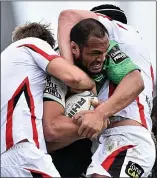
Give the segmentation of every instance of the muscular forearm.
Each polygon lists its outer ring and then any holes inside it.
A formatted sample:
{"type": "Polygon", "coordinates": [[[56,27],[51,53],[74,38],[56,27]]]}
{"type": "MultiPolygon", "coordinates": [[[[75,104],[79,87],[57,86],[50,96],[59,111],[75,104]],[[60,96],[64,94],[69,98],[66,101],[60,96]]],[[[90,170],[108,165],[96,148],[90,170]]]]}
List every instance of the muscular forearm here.
{"type": "Polygon", "coordinates": [[[132,102],[136,99],[137,96],[141,93],[144,88],[144,85],[143,80],[139,72],[140,71],[133,71],[125,76],[119,84],[111,97],[106,101],[100,104],[96,109],[96,111],[100,112],[103,117],[106,118],[112,116],[126,107],[132,102]]]}
{"type": "Polygon", "coordinates": [[[53,134],[46,138],[46,141],[47,149],[49,153],[62,148],[69,145],[77,140],[81,139],[81,138],[78,134],[78,126],[74,124],[70,118],[63,116],[59,116],[53,124],[51,129],[53,130],[53,134]]]}
{"type": "Polygon", "coordinates": [[[66,141],[67,142],[72,142],[81,138],[80,137],[78,134],[78,126],[74,124],[71,118],[64,116],[58,116],[58,118],[57,116],[50,125],[44,125],[44,129],[45,133],[46,133],[46,129],[51,130],[51,132],[47,133],[49,134],[45,134],[45,138],[47,142],[58,142],[62,143],[66,141]]]}
{"type": "Polygon", "coordinates": [[[93,88],[95,85],[94,81],[84,72],[76,66],[70,64],[64,59],[60,57],[53,60],[49,63],[47,67],[47,71],[49,74],[54,76],[59,79],[63,81],[70,87],[76,89],[89,90],[93,89],[93,88]]]}

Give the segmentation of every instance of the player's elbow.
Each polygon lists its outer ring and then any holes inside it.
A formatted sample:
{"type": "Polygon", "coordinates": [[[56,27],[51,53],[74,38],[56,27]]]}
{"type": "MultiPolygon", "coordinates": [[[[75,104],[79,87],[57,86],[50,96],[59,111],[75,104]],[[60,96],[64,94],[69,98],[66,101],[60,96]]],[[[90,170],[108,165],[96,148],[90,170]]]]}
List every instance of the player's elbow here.
{"type": "Polygon", "coordinates": [[[61,11],[61,13],[59,15],[59,20],[62,19],[72,17],[74,14],[74,10],[68,9],[70,10],[65,10],[61,11]]]}
{"type": "Polygon", "coordinates": [[[136,81],[135,80],[135,85],[137,89],[138,94],[140,94],[145,88],[144,82],[140,72],[138,71],[134,71],[134,75],[135,73],[134,77],[136,81]]]}
{"type": "MultiPolygon", "coordinates": [[[[145,88],[144,82],[143,79],[141,79],[140,83],[139,83],[139,90],[140,90],[140,94],[145,88]]],[[[142,77],[141,77],[142,78],[142,77]]]]}
{"type": "Polygon", "coordinates": [[[71,10],[63,10],[59,15],[59,16],[58,20],[59,24],[64,22],[69,21],[73,18],[73,11],[71,10]]]}

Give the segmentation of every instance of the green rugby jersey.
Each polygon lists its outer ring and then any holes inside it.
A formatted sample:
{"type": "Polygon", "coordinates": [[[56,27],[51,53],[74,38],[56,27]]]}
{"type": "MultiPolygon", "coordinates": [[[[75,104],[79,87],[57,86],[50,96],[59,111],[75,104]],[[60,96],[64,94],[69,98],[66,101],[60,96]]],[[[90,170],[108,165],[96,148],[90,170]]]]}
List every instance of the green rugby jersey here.
{"type": "Polygon", "coordinates": [[[123,52],[121,51],[117,42],[110,40],[110,44],[106,57],[104,61],[103,69],[102,69],[101,73],[94,75],[90,76],[95,80],[96,84],[98,93],[99,92],[104,83],[106,79],[108,79],[112,81],[116,84],[119,84],[122,79],[129,73],[135,70],[139,70],[138,66],[133,63],[129,56],[128,56],[123,52]]]}

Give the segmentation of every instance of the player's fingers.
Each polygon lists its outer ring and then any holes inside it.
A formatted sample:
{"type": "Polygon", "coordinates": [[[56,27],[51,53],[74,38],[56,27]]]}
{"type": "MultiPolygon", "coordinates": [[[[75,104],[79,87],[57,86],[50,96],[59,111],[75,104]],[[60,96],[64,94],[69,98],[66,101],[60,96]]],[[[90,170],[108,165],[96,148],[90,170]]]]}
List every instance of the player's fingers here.
{"type": "Polygon", "coordinates": [[[74,123],[80,125],[82,122],[82,116],[76,114],[76,116],[75,114],[72,118],[74,123]]]}
{"type": "Polygon", "coordinates": [[[100,133],[96,133],[92,135],[91,140],[92,141],[96,140],[99,134],[100,133]]]}
{"type": "Polygon", "coordinates": [[[107,120],[107,125],[111,124],[110,123],[110,120],[108,118],[107,120]]]}
{"type": "Polygon", "coordinates": [[[87,135],[89,135],[91,131],[91,129],[89,128],[87,128],[83,131],[82,136],[87,138],[87,135]]]}
{"type": "Polygon", "coordinates": [[[95,108],[99,106],[100,104],[101,103],[97,100],[93,99],[91,99],[91,105],[95,108]]]}
{"type": "Polygon", "coordinates": [[[83,136],[83,134],[87,128],[83,125],[82,124],[78,130],[78,134],[81,136],[83,136]]]}
{"type": "Polygon", "coordinates": [[[95,132],[92,130],[93,131],[89,132],[87,136],[86,137],[86,138],[91,139],[92,137],[95,132]]]}
{"type": "Polygon", "coordinates": [[[76,123],[79,127],[82,123],[82,117],[80,116],[77,121],[76,123]]]}

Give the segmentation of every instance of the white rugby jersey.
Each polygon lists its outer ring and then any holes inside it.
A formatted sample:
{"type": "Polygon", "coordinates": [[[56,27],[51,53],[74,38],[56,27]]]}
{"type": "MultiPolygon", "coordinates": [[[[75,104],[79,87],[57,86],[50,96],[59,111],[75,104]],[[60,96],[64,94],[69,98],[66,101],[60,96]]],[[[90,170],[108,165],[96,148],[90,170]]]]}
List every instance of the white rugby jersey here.
{"type": "Polygon", "coordinates": [[[49,62],[50,61],[57,57],[59,57],[57,53],[53,50],[49,44],[44,41],[37,38],[25,38],[14,43],[7,47],[1,54],[1,154],[5,151],[21,140],[26,139],[35,144],[40,149],[46,152],[45,140],[44,139],[42,123],[43,109],[43,92],[45,84],[46,74],[46,68],[49,62]]]}
{"type": "MultiPolygon", "coordinates": [[[[144,81],[145,87],[144,91],[140,94],[134,102],[133,102],[127,107],[120,112],[116,114],[121,116],[130,118],[139,122],[145,127],[149,130],[151,130],[152,126],[152,122],[150,116],[152,108],[152,96],[154,83],[154,79],[153,70],[150,60],[149,53],[146,47],[144,46],[143,41],[139,34],[134,28],[129,25],[124,24],[118,21],[113,20],[106,16],[101,14],[97,14],[98,16],[99,21],[106,27],[109,33],[109,39],[112,40],[116,41],[119,45],[120,49],[128,55],[134,63],[135,64],[140,68],[142,77],[144,81]]],[[[103,87],[99,94],[99,99],[104,100],[108,99],[108,98],[113,92],[113,91],[116,87],[115,85],[111,84],[113,82],[106,81],[106,82],[103,87]]]]}

